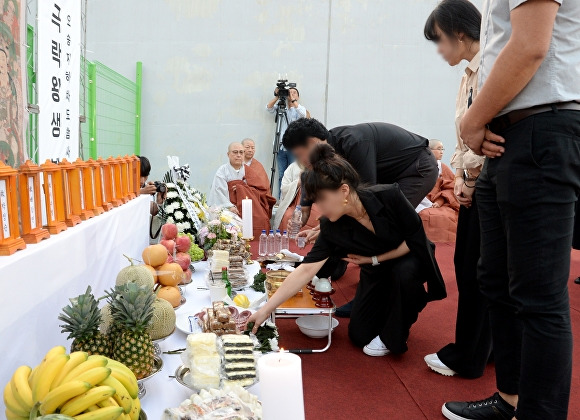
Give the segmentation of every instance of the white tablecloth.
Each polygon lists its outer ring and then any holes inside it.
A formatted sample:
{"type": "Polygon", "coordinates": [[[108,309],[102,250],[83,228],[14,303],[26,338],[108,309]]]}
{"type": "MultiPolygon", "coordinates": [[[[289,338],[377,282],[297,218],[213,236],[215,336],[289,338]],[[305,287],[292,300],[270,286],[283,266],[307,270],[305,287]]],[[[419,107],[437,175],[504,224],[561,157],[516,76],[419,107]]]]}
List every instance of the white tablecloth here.
{"type": "MultiPolygon", "coordinates": [[[[149,212],[150,197],[143,196],[67,230],[35,245],[28,245],[26,249],[7,257],[0,257],[0,284],[1,288],[0,317],[0,383],[3,387],[19,365],[37,365],[48,349],[61,344],[69,347],[70,343],[60,331],[58,316],[62,307],[68,303],[68,298],[82,294],[90,283],[96,296],[102,296],[104,291],[114,286],[117,273],[129,263],[122,254],[140,259],[142,251],[148,244],[149,212]]],[[[0,398],[0,417],[4,416],[4,405],[0,398]]]]}
{"type": "MultiPolygon", "coordinates": [[[[175,371],[182,363],[181,357],[178,353],[174,355],[162,354],[164,365],[162,371],[145,382],[146,394],[142,400],[142,407],[150,420],[156,420],[160,419],[164,409],[168,407],[176,407],[185,399],[191,395],[192,391],[178,383],[175,379],[168,377],[174,375],[175,371]]],[[[193,315],[211,304],[209,290],[199,290],[206,287],[205,277],[207,272],[207,262],[195,263],[196,272],[192,275],[192,282],[183,288],[186,303],[175,311],[178,317],[182,314],[193,315]]],[[[176,329],[173,335],[159,343],[162,351],[166,351],[185,348],[187,334],[176,329]]],[[[239,292],[246,294],[251,302],[260,298],[263,294],[247,288],[239,292]]],[[[247,267],[251,280],[259,268],[259,264],[255,262],[247,267]]],[[[258,383],[248,390],[254,394],[260,396],[258,383]]]]}

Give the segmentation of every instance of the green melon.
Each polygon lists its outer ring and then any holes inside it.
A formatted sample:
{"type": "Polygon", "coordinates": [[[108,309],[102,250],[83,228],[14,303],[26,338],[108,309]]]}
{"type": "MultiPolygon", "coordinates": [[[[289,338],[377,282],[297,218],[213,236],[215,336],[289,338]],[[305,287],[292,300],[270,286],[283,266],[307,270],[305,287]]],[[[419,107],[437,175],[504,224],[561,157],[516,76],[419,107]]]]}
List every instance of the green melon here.
{"type": "Polygon", "coordinates": [[[110,333],[110,330],[113,323],[113,320],[110,309],[110,306],[107,302],[101,309],[101,322],[100,327],[99,329],[102,334],[106,335],[110,333]]]}
{"type": "Polygon", "coordinates": [[[116,286],[122,285],[128,283],[135,283],[140,286],[145,286],[149,288],[153,291],[155,280],[150,270],[143,266],[139,265],[134,265],[132,258],[127,257],[131,264],[120,271],[117,276],[116,281],[116,286]]]}
{"type": "Polygon", "coordinates": [[[153,304],[153,315],[149,329],[152,340],[160,339],[166,337],[172,333],[175,328],[176,320],[176,316],[175,311],[172,306],[166,299],[156,298],[153,304]]]}

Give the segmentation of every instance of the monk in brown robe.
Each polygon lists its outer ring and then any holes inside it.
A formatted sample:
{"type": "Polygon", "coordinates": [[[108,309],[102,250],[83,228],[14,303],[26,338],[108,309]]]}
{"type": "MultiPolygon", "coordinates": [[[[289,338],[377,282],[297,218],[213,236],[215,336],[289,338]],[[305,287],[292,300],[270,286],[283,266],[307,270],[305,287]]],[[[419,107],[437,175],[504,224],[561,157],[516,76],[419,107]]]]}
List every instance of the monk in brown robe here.
{"type": "Polygon", "coordinates": [[[416,209],[421,217],[427,237],[433,242],[455,242],[459,207],[460,206],[454,194],[455,175],[449,167],[441,162],[443,154],[443,145],[440,141],[434,140],[430,140],[430,147],[437,160],[439,167],[439,175],[434,187],[416,209]]]}
{"type": "Polygon", "coordinates": [[[250,166],[244,164],[244,146],[240,143],[235,142],[230,145],[227,153],[229,162],[221,166],[216,173],[208,198],[208,204],[212,206],[226,208],[243,217],[242,210],[242,200],[246,198],[252,199],[254,237],[258,237],[263,229],[269,230],[273,205],[277,201],[270,195],[269,180],[262,165],[250,166]]]}

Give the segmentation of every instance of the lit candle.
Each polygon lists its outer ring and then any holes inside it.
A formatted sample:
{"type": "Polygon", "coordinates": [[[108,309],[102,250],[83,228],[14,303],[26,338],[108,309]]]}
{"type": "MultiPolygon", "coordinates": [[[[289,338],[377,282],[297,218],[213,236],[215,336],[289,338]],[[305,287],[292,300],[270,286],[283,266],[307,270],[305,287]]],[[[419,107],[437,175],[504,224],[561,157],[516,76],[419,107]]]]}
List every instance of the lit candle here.
{"type": "Polygon", "coordinates": [[[281,351],[280,352],[267,354],[260,357],[258,361],[258,367],[260,382],[260,388],[264,419],[289,420],[305,420],[302,381],[301,359],[298,355],[281,351]]]}
{"type": "Polygon", "coordinates": [[[249,239],[253,238],[253,217],[252,204],[252,200],[247,198],[242,200],[242,220],[243,226],[242,233],[244,239],[249,239]]]}

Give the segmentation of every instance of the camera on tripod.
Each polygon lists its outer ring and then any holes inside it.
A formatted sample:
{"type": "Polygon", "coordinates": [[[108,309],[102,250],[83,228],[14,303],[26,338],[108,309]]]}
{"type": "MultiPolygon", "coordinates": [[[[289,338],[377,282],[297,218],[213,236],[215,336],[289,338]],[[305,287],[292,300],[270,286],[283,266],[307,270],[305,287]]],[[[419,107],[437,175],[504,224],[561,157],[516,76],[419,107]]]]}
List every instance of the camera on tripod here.
{"type": "MultiPolygon", "coordinates": [[[[274,93],[279,99],[279,104],[277,105],[281,106],[281,105],[289,95],[289,89],[296,88],[296,83],[288,83],[288,79],[279,79],[276,83],[276,89],[275,89],[274,93]],[[276,90],[277,88],[277,93],[276,95],[276,90]]],[[[286,104],[284,103],[284,108],[286,104]]]]}

